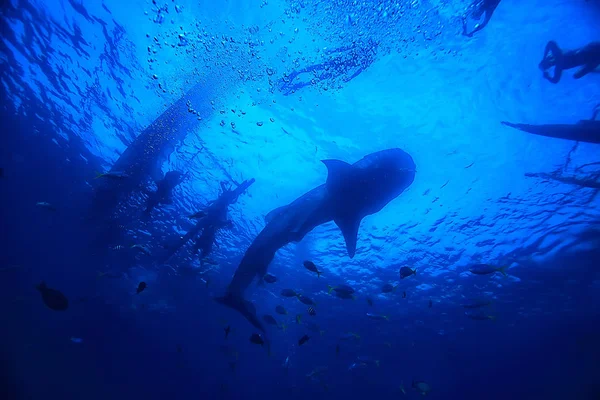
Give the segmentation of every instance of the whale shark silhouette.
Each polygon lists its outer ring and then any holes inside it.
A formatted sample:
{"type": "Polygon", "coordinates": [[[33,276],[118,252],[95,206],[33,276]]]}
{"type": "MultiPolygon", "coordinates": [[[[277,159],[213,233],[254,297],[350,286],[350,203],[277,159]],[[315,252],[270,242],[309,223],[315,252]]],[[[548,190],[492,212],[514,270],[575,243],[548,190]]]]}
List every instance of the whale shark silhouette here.
{"type": "Polygon", "coordinates": [[[254,280],[263,278],[277,250],[291,242],[298,242],[310,231],[320,225],[333,220],[343,233],[349,258],[355,257],[358,230],[361,220],[366,216],[376,213],[410,186],[414,179],[416,168],[412,156],[400,149],[394,148],[370,154],[352,165],[339,160],[322,160],[329,172],[326,183],[308,192],[288,205],[273,210],[265,218],[267,224],[251,244],[237,268],[224,296],[215,298],[217,302],[237,310],[254,326],[266,334],[264,327],[257,315],[252,303],[244,299],[244,293],[254,280]]]}

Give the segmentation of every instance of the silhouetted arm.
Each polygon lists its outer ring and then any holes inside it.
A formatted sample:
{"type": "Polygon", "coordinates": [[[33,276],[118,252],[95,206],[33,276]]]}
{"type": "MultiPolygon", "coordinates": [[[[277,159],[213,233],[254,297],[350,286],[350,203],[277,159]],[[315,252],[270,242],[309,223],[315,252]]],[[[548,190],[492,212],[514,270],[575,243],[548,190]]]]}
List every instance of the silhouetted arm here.
{"type": "Polygon", "coordinates": [[[578,71],[574,74],[574,78],[576,79],[580,79],[581,78],[587,74],[594,71],[598,65],[590,64],[586,64],[578,71]]]}

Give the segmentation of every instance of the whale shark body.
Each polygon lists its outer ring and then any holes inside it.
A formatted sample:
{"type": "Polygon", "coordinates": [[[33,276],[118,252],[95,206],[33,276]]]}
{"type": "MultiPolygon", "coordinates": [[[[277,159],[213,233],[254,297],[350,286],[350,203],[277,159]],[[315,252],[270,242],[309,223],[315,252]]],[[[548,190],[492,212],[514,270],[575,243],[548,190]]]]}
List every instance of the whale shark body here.
{"type": "Polygon", "coordinates": [[[266,216],[266,225],[249,247],[235,272],[225,295],[214,300],[238,311],[256,328],[266,333],[264,328],[252,304],[244,299],[244,293],[254,280],[263,278],[277,250],[291,242],[298,242],[315,227],[333,220],[343,233],[349,257],[354,257],[356,250],[358,229],[361,221],[365,216],[376,213],[410,186],[414,179],[416,168],[412,156],[400,149],[389,149],[370,154],[352,165],[338,160],[322,160],[329,172],[326,183],[313,189],[286,206],[275,209],[266,216]]]}

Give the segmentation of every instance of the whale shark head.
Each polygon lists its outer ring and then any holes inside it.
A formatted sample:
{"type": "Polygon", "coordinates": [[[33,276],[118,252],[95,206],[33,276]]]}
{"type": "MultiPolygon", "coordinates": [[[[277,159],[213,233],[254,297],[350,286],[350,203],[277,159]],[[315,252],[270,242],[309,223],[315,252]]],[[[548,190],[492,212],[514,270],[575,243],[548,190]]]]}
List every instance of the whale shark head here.
{"type": "Polygon", "coordinates": [[[348,253],[351,258],[355,256],[358,230],[361,221],[365,216],[373,214],[379,211],[392,200],[402,193],[413,182],[416,170],[415,163],[409,154],[400,149],[394,148],[370,154],[352,165],[339,160],[322,160],[328,170],[328,175],[326,186],[330,199],[334,222],[341,230],[345,240],[348,253]]]}

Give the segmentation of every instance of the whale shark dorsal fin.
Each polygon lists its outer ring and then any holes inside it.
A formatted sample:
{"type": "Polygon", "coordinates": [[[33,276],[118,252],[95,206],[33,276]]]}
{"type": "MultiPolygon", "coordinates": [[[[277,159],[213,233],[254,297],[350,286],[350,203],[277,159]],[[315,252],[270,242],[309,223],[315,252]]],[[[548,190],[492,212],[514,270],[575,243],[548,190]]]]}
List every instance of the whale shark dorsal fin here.
{"type": "Polygon", "coordinates": [[[344,184],[352,173],[353,169],[352,165],[340,160],[329,159],[327,160],[322,160],[328,170],[328,175],[326,183],[327,189],[334,190],[344,184]]]}
{"type": "Polygon", "coordinates": [[[358,230],[360,225],[361,219],[353,216],[344,216],[342,217],[336,217],[334,221],[341,231],[344,237],[348,254],[350,258],[354,257],[356,251],[358,230]]]}
{"type": "Polygon", "coordinates": [[[274,209],[267,214],[264,219],[266,224],[268,224],[268,223],[279,215],[283,213],[284,211],[288,206],[286,205],[287,206],[282,206],[274,209]]]}

